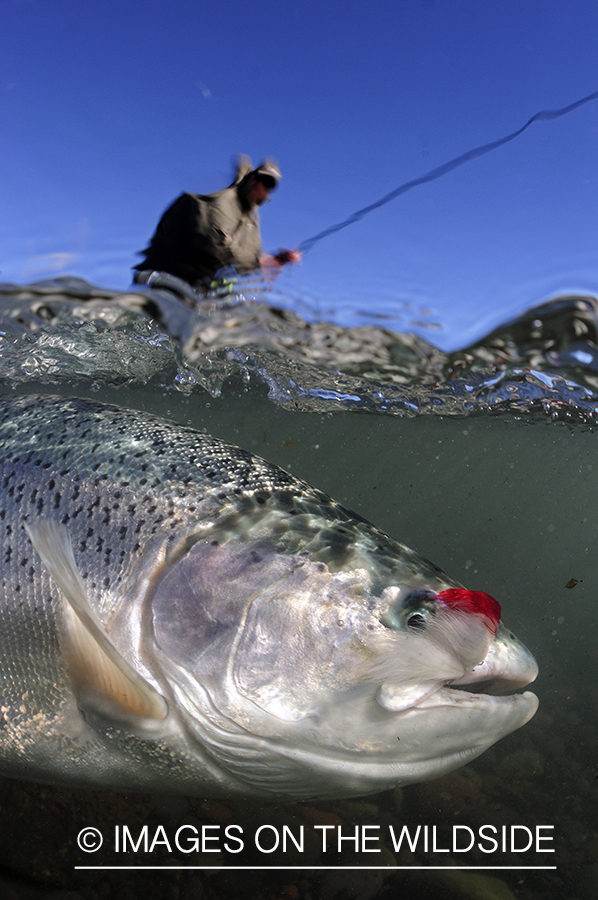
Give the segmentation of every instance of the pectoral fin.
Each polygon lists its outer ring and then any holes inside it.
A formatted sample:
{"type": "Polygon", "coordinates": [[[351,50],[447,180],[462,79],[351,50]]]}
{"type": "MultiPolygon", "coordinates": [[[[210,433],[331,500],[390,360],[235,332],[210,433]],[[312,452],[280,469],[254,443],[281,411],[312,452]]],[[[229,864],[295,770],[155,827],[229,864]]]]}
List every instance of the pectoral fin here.
{"type": "Polygon", "coordinates": [[[85,709],[91,708],[105,719],[114,719],[138,727],[165,720],[168,710],[165,699],[126,662],[107,636],[103,626],[94,614],[86,595],[86,589],[75,560],[69,533],[66,527],[52,520],[41,520],[24,525],[33,545],[63,595],[63,626],[61,636],[61,648],[71,676],[80,705],[85,709]]]}

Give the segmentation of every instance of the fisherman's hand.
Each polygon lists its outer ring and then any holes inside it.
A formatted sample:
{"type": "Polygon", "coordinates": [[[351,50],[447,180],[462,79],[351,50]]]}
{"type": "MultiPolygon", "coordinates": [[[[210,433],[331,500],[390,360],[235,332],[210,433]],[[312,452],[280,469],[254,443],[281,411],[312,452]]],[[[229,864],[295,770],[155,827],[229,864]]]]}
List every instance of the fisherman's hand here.
{"type": "Polygon", "coordinates": [[[267,254],[263,254],[260,258],[260,264],[263,270],[269,270],[272,276],[276,271],[288,263],[298,263],[301,259],[301,253],[297,251],[285,250],[281,250],[274,256],[267,254]]]}
{"type": "Polygon", "coordinates": [[[284,265],[290,263],[299,263],[301,260],[301,254],[299,251],[289,250],[281,250],[276,254],[274,258],[280,265],[284,265]]]}

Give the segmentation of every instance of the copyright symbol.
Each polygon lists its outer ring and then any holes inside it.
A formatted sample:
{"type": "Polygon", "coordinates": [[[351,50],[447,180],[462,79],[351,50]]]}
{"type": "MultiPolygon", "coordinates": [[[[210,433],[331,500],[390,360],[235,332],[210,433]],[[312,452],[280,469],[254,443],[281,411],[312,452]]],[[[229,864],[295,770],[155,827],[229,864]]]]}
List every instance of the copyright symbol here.
{"type": "Polygon", "coordinates": [[[102,834],[97,828],[91,827],[86,827],[80,831],[77,837],[77,842],[80,849],[85,852],[96,852],[102,846],[103,840],[102,834]]]}

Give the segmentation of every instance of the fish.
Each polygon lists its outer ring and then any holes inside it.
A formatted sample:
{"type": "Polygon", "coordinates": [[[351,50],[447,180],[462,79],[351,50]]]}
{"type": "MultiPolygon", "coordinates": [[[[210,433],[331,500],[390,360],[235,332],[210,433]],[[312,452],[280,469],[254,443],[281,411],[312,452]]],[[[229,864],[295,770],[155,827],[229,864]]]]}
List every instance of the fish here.
{"type": "Polygon", "coordinates": [[[531,719],[539,703],[534,693],[520,690],[534,680],[539,670],[531,652],[502,624],[500,605],[490,594],[465,588],[433,564],[312,486],[251,453],[194,429],[142,412],[88,399],[13,395],[0,398],[0,774],[19,779],[77,787],[215,797],[324,798],[361,796],[408,783],[432,779],[461,766],[531,719]]]}

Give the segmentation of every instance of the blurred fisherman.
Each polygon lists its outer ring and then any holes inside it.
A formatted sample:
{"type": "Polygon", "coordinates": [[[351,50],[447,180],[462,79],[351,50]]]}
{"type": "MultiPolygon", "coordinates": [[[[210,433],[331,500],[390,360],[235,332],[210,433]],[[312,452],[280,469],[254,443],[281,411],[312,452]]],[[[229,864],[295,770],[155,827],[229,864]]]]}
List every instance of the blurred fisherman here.
{"type": "Polygon", "coordinates": [[[282,250],[273,256],[263,253],[258,208],[268,199],[282,177],[279,168],[272,160],[266,160],[254,170],[247,156],[238,159],[235,179],[229,187],[206,196],[185,192],[165,211],[148,246],[143,252],[145,259],[135,266],[134,282],[151,285],[157,273],[169,273],[199,290],[214,287],[215,273],[226,267],[233,267],[239,275],[262,268],[272,273],[286,264],[300,262],[301,255],[298,251],[282,250]]]}

